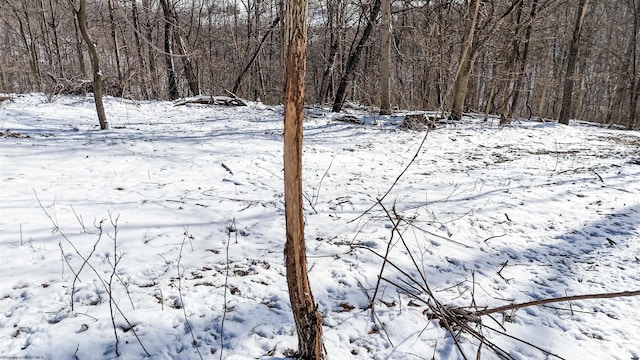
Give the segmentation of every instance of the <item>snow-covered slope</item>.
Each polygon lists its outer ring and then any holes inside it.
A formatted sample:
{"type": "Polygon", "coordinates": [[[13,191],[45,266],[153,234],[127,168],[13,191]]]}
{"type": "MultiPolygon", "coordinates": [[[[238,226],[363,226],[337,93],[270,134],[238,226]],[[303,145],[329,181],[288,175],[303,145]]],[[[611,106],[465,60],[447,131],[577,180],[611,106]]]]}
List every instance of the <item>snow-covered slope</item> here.
{"type": "MultiPolygon", "coordinates": [[[[297,347],[283,267],[284,221],[282,171],[282,109],[254,103],[247,107],[175,106],[168,102],[137,102],[108,98],[105,105],[112,130],[99,132],[91,98],[61,97],[51,101],[34,93],[0,104],[0,183],[3,189],[0,210],[0,357],[29,356],[51,359],[85,359],[108,358],[138,359],[150,354],[152,359],[282,359],[297,347]]],[[[304,174],[306,229],[310,281],[324,321],[325,344],[329,359],[475,359],[479,342],[464,333],[457,338],[461,350],[437,320],[430,320],[421,286],[428,287],[442,304],[473,309],[571,295],[640,290],[640,137],[637,133],[609,130],[580,123],[569,126],[524,121],[500,130],[495,122],[470,118],[431,130],[419,152],[425,133],[406,131],[396,126],[400,117],[379,117],[353,111],[366,125],[336,121],[338,116],[319,109],[309,110],[304,131],[304,174]],[[376,286],[387,248],[389,256],[377,291],[376,286]],[[367,306],[375,292],[374,311],[367,306]]],[[[492,327],[567,359],[640,359],[640,297],[626,297],[557,303],[483,317],[482,333],[514,359],[554,358],[526,343],[496,333],[492,327]]],[[[482,360],[499,358],[485,345],[481,347],[482,360]]]]}

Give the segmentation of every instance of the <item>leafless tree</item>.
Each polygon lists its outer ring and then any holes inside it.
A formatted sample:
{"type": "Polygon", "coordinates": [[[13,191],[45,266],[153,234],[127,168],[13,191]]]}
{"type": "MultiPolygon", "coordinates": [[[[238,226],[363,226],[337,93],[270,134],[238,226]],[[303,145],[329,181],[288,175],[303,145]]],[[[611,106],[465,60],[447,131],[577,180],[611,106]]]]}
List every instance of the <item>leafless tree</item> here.
{"type": "Polygon", "coordinates": [[[110,128],[105,113],[102,96],[103,73],[100,66],[100,62],[95,41],[90,37],[87,21],[87,0],[79,0],[78,8],[73,2],[70,3],[76,16],[81,33],[88,50],[92,69],[93,81],[93,90],[97,114],[100,126],[100,129],[104,130],[110,128]]]}
{"type": "Polygon", "coordinates": [[[307,273],[306,249],[304,237],[304,221],[302,199],[302,128],[304,104],[306,61],[306,52],[308,7],[307,0],[285,1],[285,73],[284,100],[284,173],[286,230],[285,257],[286,275],[292,309],[298,337],[298,358],[324,360],[324,349],[322,335],[322,320],[312,294],[307,273]]]}
{"type": "MultiPolygon", "coordinates": [[[[453,119],[467,111],[484,111],[489,115],[501,115],[506,123],[517,116],[558,118],[562,110],[565,81],[579,2],[560,0],[471,0],[391,1],[389,19],[394,31],[375,31],[387,29],[386,0],[348,1],[340,0],[316,0],[308,3],[313,19],[308,28],[306,86],[311,89],[308,102],[325,103],[332,100],[334,110],[339,111],[346,100],[384,108],[382,92],[389,78],[389,103],[408,109],[450,110],[453,119]],[[391,49],[387,52],[385,38],[389,33],[391,49]],[[386,69],[385,54],[389,54],[389,76],[386,69]]],[[[282,28],[280,0],[215,1],[137,0],[87,1],[88,25],[101,61],[105,94],[143,99],[171,98],[200,93],[215,94],[230,89],[240,96],[269,103],[281,103],[282,72],[282,28]]],[[[91,58],[69,1],[37,0],[0,0],[0,91],[63,93],[82,94],[90,90],[86,78],[90,77],[91,58]]],[[[574,72],[568,79],[574,83],[570,116],[635,128],[640,92],[640,76],[638,72],[638,36],[640,4],[637,0],[589,2],[589,11],[583,21],[574,72]]]]}
{"type": "Polygon", "coordinates": [[[390,94],[390,50],[391,28],[391,0],[381,0],[382,18],[380,28],[381,36],[380,59],[380,115],[391,115],[390,94]]]}
{"type": "Polygon", "coordinates": [[[572,109],[573,90],[575,81],[574,76],[576,66],[578,59],[579,44],[581,32],[588,5],[588,0],[581,0],[577,14],[572,38],[568,53],[566,71],[564,81],[564,87],[562,101],[562,106],[560,114],[559,121],[562,124],[568,124],[572,109]]]}

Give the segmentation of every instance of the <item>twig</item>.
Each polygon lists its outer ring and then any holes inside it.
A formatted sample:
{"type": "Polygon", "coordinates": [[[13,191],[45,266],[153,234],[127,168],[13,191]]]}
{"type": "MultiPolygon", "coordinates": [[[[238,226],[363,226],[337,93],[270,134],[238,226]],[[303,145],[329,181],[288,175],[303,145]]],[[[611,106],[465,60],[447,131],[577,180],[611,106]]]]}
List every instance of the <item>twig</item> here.
{"type": "Polygon", "coordinates": [[[486,238],[483,242],[485,242],[485,243],[490,240],[493,239],[503,237],[507,235],[507,233],[505,233],[501,235],[497,235],[486,238]]]}
{"type": "Polygon", "coordinates": [[[504,281],[508,283],[508,279],[502,276],[501,271],[507,266],[508,262],[508,259],[501,264],[502,265],[500,269],[497,272],[497,273],[504,281]]]}
{"type": "Polygon", "coordinates": [[[379,200],[359,216],[347,222],[349,223],[353,222],[363,217],[367,214],[385,199],[402,177],[408,170],[418,157],[420,152],[424,145],[430,132],[430,128],[428,128],[420,144],[413,157],[392,184],[382,197],[378,199],[379,200]]]}
{"type": "Polygon", "coordinates": [[[373,310],[375,301],[386,264],[387,264],[389,254],[394,242],[394,235],[401,220],[402,219],[397,219],[396,222],[392,221],[393,226],[390,238],[387,244],[386,252],[385,253],[378,277],[375,288],[374,287],[374,292],[370,300],[369,307],[373,310]]]}
{"type": "Polygon", "coordinates": [[[463,243],[446,237],[432,232],[428,230],[416,225],[412,222],[408,222],[408,226],[409,225],[429,235],[448,242],[461,246],[468,249],[472,248],[472,247],[468,245],[463,243]]]}
{"type": "MultiPolygon", "coordinates": [[[[50,220],[56,231],[60,233],[64,240],[72,247],[83,262],[82,267],[87,266],[91,269],[100,281],[111,299],[112,295],[107,283],[95,267],[89,262],[89,258],[82,255],[77,248],[64,233],[57,223],[46,210],[34,190],[37,199],[40,206],[45,214],[50,220]]],[[[151,356],[145,347],[138,335],[133,326],[115,301],[113,302],[113,306],[122,317],[136,338],[139,344],[147,356],[147,358],[151,356]]],[[[76,279],[80,272],[74,274],[76,279]]],[[[94,249],[91,253],[92,255],[95,250],[96,242],[94,249]]],[[[62,244],[59,243],[60,247],[62,251],[62,244]]],[[[73,270],[69,263],[68,265],[73,272],[73,270]]],[[[102,222],[101,220],[100,225],[101,227],[102,222]]]]}
{"type": "Polygon", "coordinates": [[[558,145],[557,140],[553,143],[555,143],[556,153],[556,160],[553,171],[551,172],[556,172],[558,165],[559,160],[559,156],[558,145]]]}
{"type": "MultiPolygon", "coordinates": [[[[408,254],[412,262],[415,269],[421,277],[422,282],[421,284],[415,283],[424,289],[424,291],[434,303],[434,305],[430,306],[440,314],[448,313],[446,307],[437,300],[433,294],[427,281],[424,273],[418,265],[401,232],[400,233],[396,227],[396,232],[398,235],[400,240],[408,254]]],[[[454,331],[448,320],[448,316],[441,316],[442,323],[447,330],[451,334],[452,338],[462,357],[466,360],[467,358],[462,349],[454,333],[454,331]]],[[[386,214],[388,219],[393,222],[393,218],[391,214],[382,203],[382,199],[378,199],[377,205],[378,203],[380,205],[386,214]]],[[[394,216],[397,220],[401,218],[399,214],[396,213],[394,208],[394,216]]]]}
{"type": "MultiPolygon", "coordinates": [[[[320,192],[321,187],[324,180],[332,166],[334,159],[335,161],[335,156],[331,161],[328,167],[325,171],[316,187],[313,192],[313,203],[312,207],[313,207],[315,212],[315,205],[317,205],[317,202],[319,198],[320,192]],[[317,193],[316,191],[317,188],[317,193]]],[[[316,213],[317,215],[317,210],[316,213]]]]}
{"type": "Polygon", "coordinates": [[[78,215],[72,205],[71,208],[71,209],[78,222],[82,229],[83,234],[84,233],[88,232],[88,231],[84,224],[84,220],[83,220],[81,215],[78,215]]]}
{"type": "Polygon", "coordinates": [[[598,179],[602,182],[604,182],[602,177],[593,169],[590,170],[598,177],[598,179]]]}
{"type": "MultiPolygon", "coordinates": [[[[122,284],[123,288],[124,288],[128,298],[129,299],[133,309],[135,310],[135,305],[132,299],[131,294],[129,290],[129,287],[127,282],[123,281],[122,277],[118,274],[116,274],[116,277],[118,281],[122,284]]],[[[124,254],[120,256],[122,257],[124,254]]]]}
{"type": "Polygon", "coordinates": [[[40,207],[53,224],[54,228],[62,237],[74,250],[81,259],[83,261],[77,273],[73,268],[64,254],[64,252],[61,242],[59,245],[64,259],[67,265],[74,275],[74,278],[72,282],[71,297],[71,311],[74,311],[74,297],[76,284],[79,279],[79,275],[87,264],[89,260],[96,250],[97,246],[101,239],[103,234],[102,227],[103,221],[102,219],[97,227],[99,231],[98,238],[94,244],[93,248],[87,257],[82,256],[79,251],[59,226],[57,222],[47,211],[44,207],[34,188],[34,193],[40,207]]]}
{"type": "Polygon", "coordinates": [[[237,232],[236,230],[235,217],[232,222],[232,225],[227,227],[227,231],[228,237],[226,247],[226,268],[224,289],[223,300],[223,312],[221,324],[220,337],[220,348],[221,346],[220,355],[220,360],[222,360],[224,349],[224,327],[226,318],[227,308],[227,297],[228,281],[230,269],[229,255],[229,251],[231,240],[231,232],[236,232],[236,243],[237,241],[237,232]]]}
{"type": "Polygon", "coordinates": [[[192,338],[192,344],[195,348],[201,360],[203,360],[203,357],[199,351],[198,344],[195,338],[192,327],[188,319],[182,294],[181,287],[181,282],[183,277],[184,271],[181,272],[181,261],[183,249],[187,238],[190,237],[186,231],[180,248],[179,253],[177,264],[178,278],[178,293],[180,300],[180,304],[183,311],[184,318],[187,325],[189,329],[189,332],[192,338]]]}
{"type": "Polygon", "coordinates": [[[110,275],[109,279],[107,283],[109,299],[109,303],[110,315],[114,334],[115,340],[115,352],[118,357],[120,356],[119,343],[119,337],[117,331],[117,327],[115,321],[115,315],[113,307],[114,301],[112,289],[113,281],[119,261],[117,254],[117,224],[118,218],[114,221],[110,214],[111,223],[114,228],[114,235],[110,237],[113,239],[114,261],[112,265],[112,271],[110,275]]]}
{"type": "Polygon", "coordinates": [[[526,307],[543,305],[545,304],[578,300],[597,299],[627,297],[640,296],[640,290],[633,291],[628,291],[612,293],[590,294],[569,296],[537,300],[523,303],[507,305],[478,311],[473,314],[476,316],[482,316],[505,311],[518,309],[526,307]]]}

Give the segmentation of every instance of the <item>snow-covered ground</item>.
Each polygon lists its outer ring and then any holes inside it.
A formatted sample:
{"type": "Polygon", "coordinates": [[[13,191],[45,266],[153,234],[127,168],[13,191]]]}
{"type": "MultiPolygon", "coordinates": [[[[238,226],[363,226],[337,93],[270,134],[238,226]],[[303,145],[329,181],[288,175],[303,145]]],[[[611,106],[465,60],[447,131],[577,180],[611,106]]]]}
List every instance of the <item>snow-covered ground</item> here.
{"type": "MultiPolygon", "coordinates": [[[[283,265],[284,226],[282,163],[282,108],[252,103],[247,107],[193,105],[175,106],[169,102],[139,102],[106,98],[106,110],[112,129],[99,132],[91,98],[60,97],[50,101],[42,95],[21,95],[0,104],[0,358],[39,357],[46,359],[91,359],[116,357],[116,334],[121,359],[140,359],[148,352],[152,359],[283,359],[297,347],[283,265]]],[[[426,312],[423,275],[434,296],[444,305],[484,308],[561,296],[640,290],[640,136],[633,132],[610,130],[574,121],[571,126],[525,121],[500,129],[495,120],[469,119],[432,130],[418,153],[426,132],[405,131],[397,126],[400,117],[380,117],[352,110],[365,125],[336,121],[339,116],[320,109],[309,109],[304,131],[304,177],[306,230],[310,282],[323,319],[327,359],[475,359],[479,342],[465,333],[457,337],[463,356],[449,333],[426,312]],[[372,310],[368,308],[390,243],[388,258],[372,310]],[[400,179],[392,186],[417,153],[417,157],[400,179]]],[[[482,334],[516,360],[555,358],[521,341],[496,333],[492,327],[567,359],[640,359],[640,297],[626,297],[556,303],[482,317],[482,334]]],[[[497,359],[497,355],[482,345],[481,359],[497,359]]]]}

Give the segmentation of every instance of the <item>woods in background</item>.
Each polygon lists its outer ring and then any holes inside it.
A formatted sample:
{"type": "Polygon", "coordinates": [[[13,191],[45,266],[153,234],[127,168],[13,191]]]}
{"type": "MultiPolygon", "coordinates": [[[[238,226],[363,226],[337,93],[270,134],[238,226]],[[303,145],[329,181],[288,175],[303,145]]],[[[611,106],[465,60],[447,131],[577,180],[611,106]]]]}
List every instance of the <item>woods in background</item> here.
{"type": "MultiPolygon", "coordinates": [[[[638,128],[637,110],[640,87],[638,68],[638,31],[640,27],[640,0],[569,1],[565,0],[472,0],[390,1],[390,25],[380,26],[386,4],[380,0],[310,0],[308,30],[306,103],[331,103],[337,111],[348,101],[381,107],[381,88],[386,88],[380,65],[386,52],[385,32],[391,27],[389,72],[390,106],[405,109],[446,110],[454,119],[469,111],[501,116],[504,123],[518,117],[560,118],[567,80],[572,84],[571,101],[561,116],[638,128]],[[575,38],[576,22],[585,5],[579,37],[575,38]]],[[[86,22],[98,56],[104,94],[137,99],[171,99],[198,94],[217,95],[233,89],[238,96],[267,103],[282,102],[283,62],[282,0],[88,0],[86,22]]],[[[0,93],[16,93],[36,91],[51,94],[82,94],[93,91],[94,78],[93,65],[72,1],[36,0],[0,0],[0,93]]]]}

